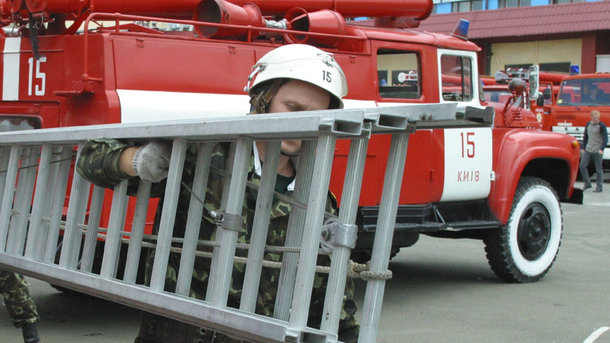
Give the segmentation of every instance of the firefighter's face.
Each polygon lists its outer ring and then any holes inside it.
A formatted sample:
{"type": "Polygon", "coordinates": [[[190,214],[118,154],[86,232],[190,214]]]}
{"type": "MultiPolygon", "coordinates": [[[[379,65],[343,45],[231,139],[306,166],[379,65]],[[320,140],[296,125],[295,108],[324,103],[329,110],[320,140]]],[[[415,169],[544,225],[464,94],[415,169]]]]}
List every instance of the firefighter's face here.
{"type": "MultiPolygon", "coordinates": [[[[326,91],[316,86],[309,83],[297,80],[291,80],[280,87],[276,95],[272,98],[269,110],[270,113],[284,112],[305,111],[321,110],[328,109],[330,104],[330,94],[326,91]]],[[[298,155],[302,144],[301,140],[290,140],[282,142],[282,153],[289,156],[298,155]]]]}

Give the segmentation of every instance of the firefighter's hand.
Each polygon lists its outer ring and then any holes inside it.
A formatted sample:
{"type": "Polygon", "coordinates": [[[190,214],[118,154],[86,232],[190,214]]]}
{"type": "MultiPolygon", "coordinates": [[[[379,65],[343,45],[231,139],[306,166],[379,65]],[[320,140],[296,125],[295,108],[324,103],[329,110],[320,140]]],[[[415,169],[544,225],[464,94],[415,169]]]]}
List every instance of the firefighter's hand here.
{"type": "Polygon", "coordinates": [[[143,180],[155,183],[167,178],[171,153],[171,144],[163,141],[152,141],[138,148],[134,155],[132,163],[133,168],[138,176],[143,180]]]}

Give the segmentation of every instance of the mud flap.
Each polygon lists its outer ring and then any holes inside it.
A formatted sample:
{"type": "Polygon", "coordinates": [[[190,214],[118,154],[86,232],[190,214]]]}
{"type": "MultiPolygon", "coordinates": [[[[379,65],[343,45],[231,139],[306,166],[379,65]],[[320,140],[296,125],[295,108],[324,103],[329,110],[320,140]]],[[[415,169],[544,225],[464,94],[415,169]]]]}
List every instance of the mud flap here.
{"type": "Polygon", "coordinates": [[[571,197],[566,199],[562,199],[561,202],[565,203],[569,203],[578,204],[582,205],[584,196],[582,190],[574,187],[571,197]]]}

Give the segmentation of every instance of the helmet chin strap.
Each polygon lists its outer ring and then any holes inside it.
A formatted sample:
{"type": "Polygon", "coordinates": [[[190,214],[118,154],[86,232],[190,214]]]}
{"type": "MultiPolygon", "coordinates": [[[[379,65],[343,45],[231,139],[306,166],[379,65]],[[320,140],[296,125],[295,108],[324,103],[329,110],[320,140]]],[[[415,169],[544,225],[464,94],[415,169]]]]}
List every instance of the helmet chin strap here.
{"type": "Polygon", "coordinates": [[[254,113],[268,113],[270,104],[272,99],[277,93],[280,87],[287,82],[287,79],[274,79],[269,87],[262,86],[263,90],[257,94],[252,96],[250,102],[254,110],[253,114],[254,113]]]}
{"type": "Polygon", "coordinates": [[[291,157],[296,157],[300,155],[300,150],[295,153],[289,153],[285,152],[282,150],[280,150],[280,154],[284,156],[291,157]]]}

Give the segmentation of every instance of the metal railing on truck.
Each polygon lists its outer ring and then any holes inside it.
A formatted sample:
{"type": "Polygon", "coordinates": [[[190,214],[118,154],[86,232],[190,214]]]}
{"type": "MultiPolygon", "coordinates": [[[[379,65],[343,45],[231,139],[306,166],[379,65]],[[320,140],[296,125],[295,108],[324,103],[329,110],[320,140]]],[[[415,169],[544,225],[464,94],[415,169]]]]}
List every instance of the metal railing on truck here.
{"type": "Polygon", "coordinates": [[[0,133],[0,268],[22,273],[44,281],[185,322],[261,342],[336,342],[350,252],[356,237],[355,220],[370,134],[389,133],[392,137],[372,258],[366,273],[367,285],[362,314],[359,342],[374,342],[376,338],[394,225],[409,135],[417,127],[445,127],[470,125],[462,120],[455,120],[455,104],[426,104],[390,108],[321,111],[137,124],[118,124],[0,133]],[[148,244],[144,238],[144,225],[151,183],[140,181],[131,233],[124,231],[127,196],[127,180],[115,186],[108,228],[99,228],[104,189],[90,184],[70,169],[85,140],[102,136],[143,142],[153,139],[173,140],[169,172],[155,247],[156,251],[149,286],[135,283],[142,248],[148,244]],[[284,253],[280,266],[280,280],[273,319],[254,312],[265,247],[267,229],[281,139],[302,139],[303,146],[289,220],[285,249],[296,253],[284,253]],[[205,301],[188,297],[195,256],[202,254],[198,249],[198,234],[205,194],[211,147],[220,141],[232,143],[222,205],[211,255],[212,264],[205,301]],[[240,217],[245,188],[254,186],[246,181],[253,141],[267,140],[267,157],[259,187],[250,245],[238,244],[235,223],[240,217]],[[325,220],[325,208],[336,139],[349,139],[351,142],[339,216],[325,220]],[[332,255],[324,307],[324,314],[319,330],[306,326],[315,272],[321,269],[315,265],[322,241],[332,255]],[[174,237],[173,228],[187,144],[197,144],[198,155],[184,237],[174,237]],[[236,247],[247,248],[246,273],[239,310],[226,306],[236,247]],[[163,291],[170,251],[181,253],[176,292],[163,291]],[[93,258],[98,241],[103,241],[103,256],[100,273],[92,273],[93,258]],[[67,214],[63,215],[68,186],[70,197],[67,214]],[[123,243],[128,257],[123,261],[119,257],[123,243]],[[124,275],[117,276],[118,263],[124,264],[124,275]]]}

